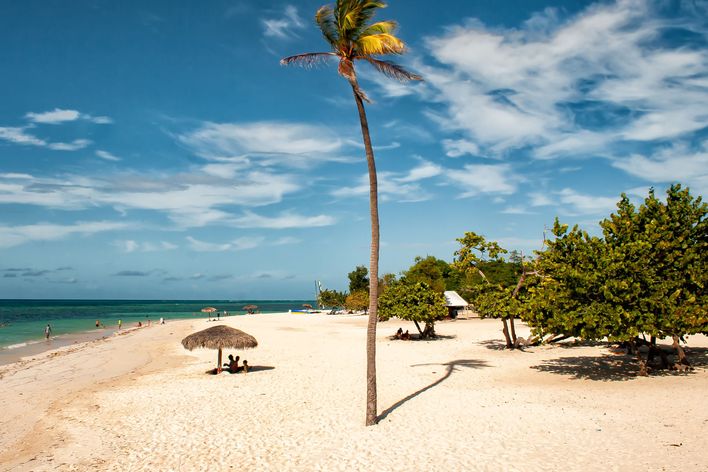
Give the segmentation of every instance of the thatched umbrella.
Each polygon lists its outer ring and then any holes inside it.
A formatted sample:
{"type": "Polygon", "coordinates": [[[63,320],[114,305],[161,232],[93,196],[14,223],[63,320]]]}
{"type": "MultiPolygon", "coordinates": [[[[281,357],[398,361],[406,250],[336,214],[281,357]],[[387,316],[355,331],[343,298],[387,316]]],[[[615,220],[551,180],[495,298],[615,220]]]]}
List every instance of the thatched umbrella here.
{"type": "Polygon", "coordinates": [[[208,313],[212,313],[217,311],[217,309],[213,307],[206,307],[201,309],[201,312],[208,313]]]}
{"type": "Polygon", "coordinates": [[[218,357],[217,372],[221,372],[222,360],[222,349],[229,348],[240,350],[251,348],[255,348],[258,344],[256,339],[252,336],[240,330],[224,325],[219,325],[191,334],[182,340],[182,345],[190,351],[196,348],[218,349],[218,357]]]}
{"type": "Polygon", "coordinates": [[[307,309],[311,309],[313,308],[311,304],[303,304],[302,307],[307,309]]]}
{"type": "Polygon", "coordinates": [[[246,311],[250,314],[254,312],[254,311],[258,309],[258,306],[254,305],[250,304],[252,305],[247,305],[242,308],[242,309],[246,311]]]}

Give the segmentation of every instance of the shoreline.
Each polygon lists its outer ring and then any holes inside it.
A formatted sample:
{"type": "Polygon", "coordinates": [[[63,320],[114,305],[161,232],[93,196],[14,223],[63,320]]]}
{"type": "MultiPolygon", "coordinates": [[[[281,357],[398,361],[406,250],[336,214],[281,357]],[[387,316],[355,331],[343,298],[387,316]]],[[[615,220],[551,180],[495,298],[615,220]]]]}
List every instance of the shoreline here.
{"type": "MultiPolygon", "coordinates": [[[[640,466],[658,470],[681,464],[683,471],[701,471],[708,458],[701,439],[708,424],[708,408],[704,400],[708,385],[708,337],[692,336],[688,342],[698,367],[690,374],[635,377],[632,357],[618,355],[599,345],[541,346],[523,352],[498,350],[502,339],[499,320],[457,320],[435,324],[441,338],[433,341],[391,341],[396,328],[415,329],[412,323],[394,320],[377,325],[377,363],[379,382],[379,425],[364,428],[365,356],[366,316],[292,315],[283,313],[220,320],[257,337],[258,348],[237,353],[254,368],[249,374],[205,375],[216,363],[216,350],[183,350],[181,338],[213,325],[205,320],[177,320],[59,349],[0,368],[0,403],[9,414],[0,420],[0,470],[225,470],[234,464],[257,470],[594,470],[640,466]]],[[[519,335],[526,335],[527,327],[519,326],[519,335]]]]}

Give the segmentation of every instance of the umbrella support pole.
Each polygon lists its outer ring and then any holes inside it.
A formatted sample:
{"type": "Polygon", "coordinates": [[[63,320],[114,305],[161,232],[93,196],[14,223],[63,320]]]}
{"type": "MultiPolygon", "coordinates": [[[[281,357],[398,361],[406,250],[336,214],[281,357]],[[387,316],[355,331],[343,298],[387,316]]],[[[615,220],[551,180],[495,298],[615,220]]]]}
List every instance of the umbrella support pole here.
{"type": "Polygon", "coordinates": [[[222,370],[222,349],[219,348],[218,351],[218,358],[217,373],[220,373],[222,370]]]}

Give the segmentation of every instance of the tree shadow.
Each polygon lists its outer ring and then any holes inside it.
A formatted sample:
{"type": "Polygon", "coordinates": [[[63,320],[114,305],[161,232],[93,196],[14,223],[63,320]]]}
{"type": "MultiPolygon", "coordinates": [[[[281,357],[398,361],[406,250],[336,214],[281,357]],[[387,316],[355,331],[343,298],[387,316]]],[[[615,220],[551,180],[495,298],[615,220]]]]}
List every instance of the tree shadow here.
{"type": "Polygon", "coordinates": [[[506,344],[506,342],[500,339],[491,339],[489,340],[481,341],[480,344],[491,350],[499,350],[497,351],[505,350],[507,349],[506,344]]]}
{"type": "Polygon", "coordinates": [[[382,421],[392,412],[410,400],[441,383],[451,376],[454,371],[458,370],[458,367],[464,367],[477,369],[489,366],[488,362],[483,360],[465,359],[461,359],[442,364],[435,363],[410,365],[411,367],[426,366],[445,366],[446,372],[442,377],[430,384],[403,398],[381,412],[376,421],[382,421]]]}
{"type": "MultiPolygon", "coordinates": [[[[639,364],[635,355],[621,354],[605,354],[598,356],[584,356],[562,357],[557,359],[547,360],[542,363],[531,368],[540,371],[569,376],[575,379],[581,379],[599,381],[626,381],[636,378],[639,373],[639,364]]],[[[662,376],[689,375],[696,372],[696,368],[708,368],[708,348],[684,347],[694,370],[690,370],[682,372],[660,368],[660,359],[657,355],[652,362],[648,363],[649,368],[649,376],[662,376]]],[[[670,364],[672,364],[677,360],[675,354],[666,349],[670,364]]]]}

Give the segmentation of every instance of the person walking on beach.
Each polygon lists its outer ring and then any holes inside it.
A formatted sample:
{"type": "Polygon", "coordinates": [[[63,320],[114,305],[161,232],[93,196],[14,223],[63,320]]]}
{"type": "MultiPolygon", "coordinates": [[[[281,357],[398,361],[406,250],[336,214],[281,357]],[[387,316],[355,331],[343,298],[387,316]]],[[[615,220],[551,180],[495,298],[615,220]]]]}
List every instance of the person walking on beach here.
{"type": "Polygon", "coordinates": [[[49,323],[48,323],[45,328],[45,339],[49,340],[52,330],[52,329],[49,323]]]}

